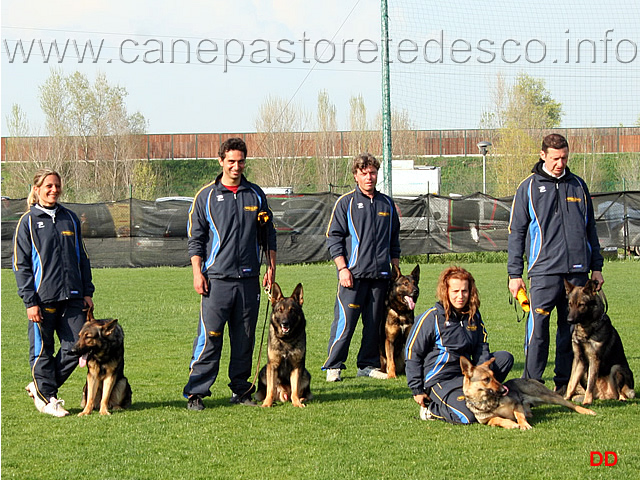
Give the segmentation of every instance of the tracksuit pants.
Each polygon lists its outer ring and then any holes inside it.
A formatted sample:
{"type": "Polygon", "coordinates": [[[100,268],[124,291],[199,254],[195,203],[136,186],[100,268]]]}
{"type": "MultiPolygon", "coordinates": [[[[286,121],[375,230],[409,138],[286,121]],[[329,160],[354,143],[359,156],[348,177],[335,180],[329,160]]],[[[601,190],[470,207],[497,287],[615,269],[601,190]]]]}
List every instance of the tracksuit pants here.
{"type": "MultiPolygon", "coordinates": [[[[467,408],[463,391],[463,376],[461,376],[441,382],[436,383],[427,393],[431,399],[429,407],[432,414],[438,419],[455,424],[463,424],[478,423],[473,413],[467,408]]],[[[506,351],[498,351],[492,354],[495,360],[491,367],[497,380],[502,383],[506,378],[514,363],[514,358],[512,354],[506,351]]]]}
{"type": "Polygon", "coordinates": [[[190,395],[211,396],[210,388],[217,378],[222,350],[225,324],[229,327],[230,355],[228,373],[230,381],[228,385],[233,393],[241,396],[252,392],[251,384],[248,380],[252,373],[252,361],[260,298],[260,287],[258,277],[239,279],[211,279],[209,287],[209,294],[201,296],[201,305],[197,336],[194,341],[188,381],[182,393],[187,399],[190,395]]]}
{"type": "Polygon", "coordinates": [[[78,364],[79,357],[70,353],[78,339],[78,335],[86,319],[86,312],[83,311],[84,303],[83,299],[75,299],[65,301],[39,305],[43,319],[40,323],[28,321],[28,333],[30,345],[30,361],[32,377],[38,397],[47,403],[52,396],[57,398],[58,390],[69,377],[78,364]],[[54,354],[55,344],[54,334],[57,334],[60,344],[58,352],[54,354]]]}
{"type": "Polygon", "coordinates": [[[550,344],[550,315],[554,308],[557,310],[556,348],[554,374],[554,384],[559,387],[568,383],[572,369],[573,354],[571,342],[572,328],[567,322],[568,306],[564,282],[565,279],[577,286],[584,286],[588,279],[588,274],[583,273],[560,275],[544,275],[529,277],[529,298],[531,307],[526,324],[526,334],[524,347],[525,359],[523,378],[531,378],[541,381],[547,364],[550,344]]]}
{"type": "Polygon", "coordinates": [[[344,369],[348,355],[351,340],[357,326],[361,314],[363,325],[361,344],[357,358],[357,367],[361,369],[370,366],[376,368],[380,367],[380,355],[379,344],[380,328],[384,315],[385,301],[388,285],[388,280],[354,278],[353,288],[346,288],[339,285],[334,310],[334,320],[331,326],[328,350],[328,357],[323,366],[322,370],[339,368],[344,369]]]}

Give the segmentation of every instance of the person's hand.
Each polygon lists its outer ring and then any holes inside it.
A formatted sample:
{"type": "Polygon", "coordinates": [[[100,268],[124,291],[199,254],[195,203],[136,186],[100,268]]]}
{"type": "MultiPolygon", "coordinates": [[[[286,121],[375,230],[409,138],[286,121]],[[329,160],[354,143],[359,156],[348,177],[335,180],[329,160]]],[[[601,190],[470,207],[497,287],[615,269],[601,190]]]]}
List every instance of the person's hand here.
{"type": "Polygon", "coordinates": [[[271,289],[271,287],[275,281],[275,268],[268,266],[267,269],[263,278],[262,286],[265,288],[271,289]]]}
{"type": "Polygon", "coordinates": [[[596,291],[600,291],[604,283],[604,279],[601,271],[593,271],[591,275],[591,279],[598,282],[597,288],[596,291]]]}
{"type": "Polygon", "coordinates": [[[413,396],[414,399],[416,403],[423,407],[426,407],[429,402],[431,401],[429,397],[426,393],[421,393],[423,394],[418,394],[413,396]]]}
{"type": "Polygon", "coordinates": [[[193,284],[196,292],[201,295],[208,295],[208,282],[205,276],[200,272],[194,272],[193,284]]]}
{"type": "Polygon", "coordinates": [[[27,315],[29,320],[35,323],[39,323],[42,321],[42,317],[40,307],[37,305],[27,308],[27,315]]]}
{"type": "Polygon", "coordinates": [[[85,296],[84,299],[84,303],[85,309],[83,310],[89,311],[93,311],[94,307],[94,303],[91,296],[85,296]]]}
{"type": "Polygon", "coordinates": [[[525,283],[522,278],[510,278],[509,281],[509,289],[511,293],[514,298],[517,298],[518,291],[523,288],[526,294],[526,290],[527,291],[525,283]]]}
{"type": "Polygon", "coordinates": [[[338,274],[339,278],[339,282],[342,287],[348,288],[352,288],[353,286],[353,278],[352,274],[348,268],[347,267],[343,267],[339,272],[338,274]]]}

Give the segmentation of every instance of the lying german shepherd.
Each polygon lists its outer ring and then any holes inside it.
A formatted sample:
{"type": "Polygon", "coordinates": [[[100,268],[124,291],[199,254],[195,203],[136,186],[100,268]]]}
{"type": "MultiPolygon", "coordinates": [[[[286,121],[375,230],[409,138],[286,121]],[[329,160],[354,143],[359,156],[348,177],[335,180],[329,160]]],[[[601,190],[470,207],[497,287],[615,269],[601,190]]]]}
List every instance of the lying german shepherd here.
{"type": "Polygon", "coordinates": [[[543,404],[553,404],[565,406],[581,414],[596,415],[592,410],[575,405],[549,389],[536,380],[519,378],[509,380],[503,385],[496,380],[490,366],[495,359],[493,358],[475,367],[466,357],[461,357],[460,362],[463,375],[463,390],[466,405],[475,416],[479,423],[511,429],[527,430],[532,428],[525,418],[532,416],[531,407],[543,404]]]}
{"type": "Polygon", "coordinates": [[[285,298],[278,284],[274,283],[272,287],[272,311],[268,339],[268,363],[260,370],[258,388],[255,397],[257,401],[263,401],[262,407],[271,407],[277,399],[282,402],[286,402],[290,399],[293,405],[297,407],[306,407],[303,402],[311,398],[310,384],[311,376],[305,367],[306,349],[306,320],[302,310],[303,300],[303,289],[301,284],[297,285],[291,297],[285,298]]]}
{"type": "Polygon", "coordinates": [[[80,331],[78,340],[72,352],[80,356],[80,367],[88,366],[87,380],[84,387],[81,405],[83,409],[79,416],[90,415],[93,409],[99,409],[101,415],[109,415],[109,409],[124,409],[131,405],[132,390],[129,383],[124,374],[124,335],[123,330],[116,319],[96,320],[90,311],[87,320],[80,331]]]}
{"type": "Polygon", "coordinates": [[[625,355],[621,339],[606,312],[603,300],[597,292],[598,281],[588,280],[584,287],[577,287],[566,281],[565,286],[568,297],[569,311],[567,321],[574,326],[572,337],[572,344],[574,355],[571,375],[565,396],[568,399],[580,400],[580,397],[573,397],[580,385],[585,389],[583,401],[583,405],[590,405],[594,398],[603,399],[617,399],[622,401],[635,397],[634,379],[625,355]]]}
{"type": "Polygon", "coordinates": [[[381,370],[387,373],[388,378],[396,378],[398,374],[403,374],[405,370],[404,349],[408,335],[414,323],[414,314],[415,304],[419,295],[419,286],[420,268],[418,264],[409,275],[403,275],[397,266],[393,265],[392,275],[386,300],[386,317],[380,337],[380,348],[381,370]]]}

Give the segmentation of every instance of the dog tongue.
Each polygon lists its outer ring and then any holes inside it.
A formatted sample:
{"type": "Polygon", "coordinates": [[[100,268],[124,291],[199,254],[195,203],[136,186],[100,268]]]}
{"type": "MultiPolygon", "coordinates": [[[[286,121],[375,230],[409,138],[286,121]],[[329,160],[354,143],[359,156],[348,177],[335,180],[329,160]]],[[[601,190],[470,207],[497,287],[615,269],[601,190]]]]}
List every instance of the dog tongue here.
{"type": "Polygon", "coordinates": [[[413,297],[407,296],[405,296],[404,299],[410,310],[413,310],[415,307],[415,303],[412,298],[413,297]]]}
{"type": "Polygon", "coordinates": [[[80,368],[84,368],[86,366],[87,362],[87,355],[84,355],[80,357],[79,362],[79,366],[80,368]]]}

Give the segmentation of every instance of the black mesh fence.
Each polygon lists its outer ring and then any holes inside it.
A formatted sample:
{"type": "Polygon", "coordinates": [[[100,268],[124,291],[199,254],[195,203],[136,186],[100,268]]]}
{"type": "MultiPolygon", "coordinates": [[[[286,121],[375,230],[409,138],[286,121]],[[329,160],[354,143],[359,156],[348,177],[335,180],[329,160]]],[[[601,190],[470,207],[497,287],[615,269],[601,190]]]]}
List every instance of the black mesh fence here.
{"type": "MultiPolygon", "coordinates": [[[[180,197],[147,201],[133,199],[116,202],[92,204],[64,204],[79,215],[86,245],[93,267],[189,266],[186,235],[187,217],[191,199],[180,197]]],[[[403,255],[411,255],[506,250],[511,198],[495,198],[479,194],[455,198],[432,195],[409,198],[395,198],[401,224],[401,246],[403,255]]],[[[325,233],[337,193],[299,195],[269,195],[269,201],[278,235],[278,263],[289,264],[330,260],[325,244],[325,233]]],[[[640,254],[640,191],[599,194],[592,195],[602,249],[616,250],[620,248],[640,254]]],[[[11,268],[12,240],[16,224],[26,206],[26,200],[2,199],[1,252],[2,268],[11,268]]]]}

